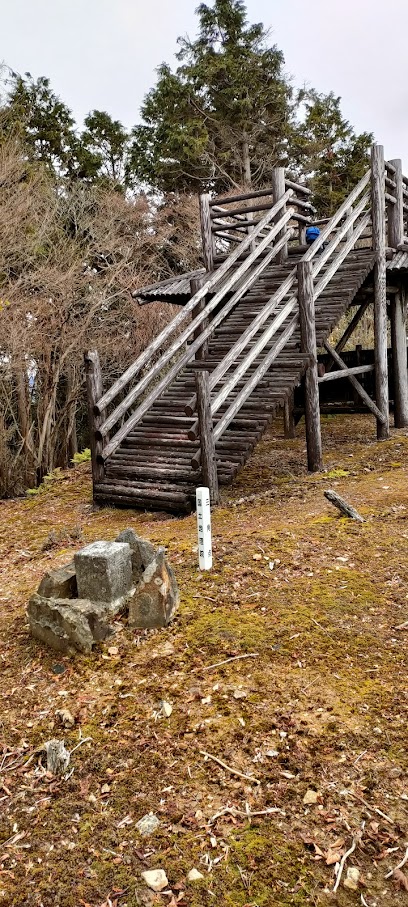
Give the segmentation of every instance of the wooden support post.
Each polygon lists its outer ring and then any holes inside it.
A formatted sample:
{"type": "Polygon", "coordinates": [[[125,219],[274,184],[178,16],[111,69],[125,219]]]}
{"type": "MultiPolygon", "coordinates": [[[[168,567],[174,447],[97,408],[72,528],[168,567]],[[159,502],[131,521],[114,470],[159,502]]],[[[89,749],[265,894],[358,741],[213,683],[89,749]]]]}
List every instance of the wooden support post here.
{"type": "Polygon", "coordinates": [[[408,427],[408,393],[406,316],[405,294],[403,288],[399,293],[393,296],[390,303],[391,329],[391,339],[393,363],[394,393],[394,422],[396,428],[408,427]]]}
{"type": "Polygon", "coordinates": [[[305,412],[308,470],[314,472],[321,471],[323,467],[319,399],[317,353],[315,323],[314,294],[312,265],[311,261],[300,261],[297,266],[299,310],[301,342],[301,351],[309,356],[309,361],[305,376],[305,412]]]}
{"type": "Polygon", "coordinates": [[[395,204],[388,205],[388,246],[397,250],[399,244],[403,243],[404,235],[403,189],[402,160],[396,159],[389,162],[395,167],[395,173],[393,177],[396,184],[396,189],[392,191],[396,200],[395,204]]]}
{"type": "Polygon", "coordinates": [[[92,461],[92,472],[94,485],[100,483],[104,478],[104,465],[101,458],[104,444],[103,439],[97,440],[96,433],[105,420],[105,412],[96,416],[94,407],[98,400],[100,400],[103,394],[102,375],[98,351],[85,351],[84,356],[86,379],[90,441],[92,461]]]}
{"type": "Polygon", "coordinates": [[[219,496],[218,479],[216,461],[215,444],[213,430],[213,422],[211,410],[211,403],[209,379],[209,372],[205,370],[196,373],[195,377],[197,398],[197,408],[200,434],[201,456],[202,474],[203,484],[209,488],[210,492],[211,503],[215,505],[219,503],[219,496]]]}
{"type": "Polygon", "coordinates": [[[384,150],[381,145],[373,145],[371,157],[372,179],[372,235],[373,249],[376,254],[376,261],[374,267],[374,316],[376,399],[377,406],[384,418],[383,422],[377,419],[377,438],[380,440],[389,438],[389,404],[388,381],[387,336],[386,275],[385,209],[385,173],[384,150]]]}
{"type": "MultiPolygon", "coordinates": [[[[280,167],[272,169],[272,177],[271,181],[273,196],[273,204],[277,203],[281,197],[285,194],[286,189],[285,184],[285,168],[280,167]]],[[[287,258],[288,250],[287,244],[285,244],[275,260],[281,262],[287,258]]],[[[279,220],[282,217],[286,210],[286,204],[280,211],[276,217],[275,222],[279,220]]],[[[284,232],[281,232],[276,238],[276,243],[280,239],[284,232]]]]}
{"type": "Polygon", "coordinates": [[[202,194],[199,198],[200,218],[203,254],[204,265],[207,271],[211,273],[214,269],[214,257],[215,253],[214,238],[211,227],[212,226],[211,219],[210,198],[209,194],[202,194]]]}
{"type": "MultiPolygon", "coordinates": [[[[360,366],[362,362],[362,344],[356,344],[355,354],[356,356],[356,366],[360,366]]],[[[359,406],[360,402],[360,396],[358,390],[353,386],[353,401],[355,407],[359,406]]],[[[342,351],[338,349],[338,345],[336,345],[336,352],[340,353],[342,351]]]]}
{"type": "MultiPolygon", "coordinates": [[[[195,277],[190,280],[191,295],[194,296],[202,286],[204,281],[204,277],[195,277]]],[[[199,349],[195,352],[195,359],[199,361],[206,358],[208,354],[208,338],[199,349]]],[[[198,303],[192,313],[192,320],[205,308],[206,303],[206,299],[204,296],[198,303]]],[[[200,335],[208,326],[208,319],[206,319],[194,330],[193,340],[196,340],[200,335]]]]}
{"type": "Polygon", "coordinates": [[[294,393],[292,390],[289,395],[284,404],[284,435],[286,439],[292,439],[296,437],[295,427],[294,412],[294,393]]]}

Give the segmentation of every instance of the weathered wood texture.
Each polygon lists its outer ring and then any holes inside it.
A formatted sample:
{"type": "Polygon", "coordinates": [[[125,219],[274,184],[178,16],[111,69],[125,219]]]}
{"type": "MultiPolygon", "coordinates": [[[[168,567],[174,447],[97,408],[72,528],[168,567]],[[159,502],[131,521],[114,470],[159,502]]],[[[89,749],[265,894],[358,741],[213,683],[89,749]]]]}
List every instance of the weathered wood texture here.
{"type": "Polygon", "coordinates": [[[324,341],[324,347],[333,359],[340,368],[348,372],[347,377],[351,384],[365,404],[376,417],[378,422],[382,423],[386,418],[356,378],[354,374],[351,374],[345,362],[338,354],[334,348],[330,345],[328,341],[324,341]]]}
{"type": "Polygon", "coordinates": [[[298,291],[301,345],[301,351],[307,355],[309,360],[305,375],[305,414],[308,470],[312,472],[321,471],[323,467],[319,401],[316,336],[313,277],[312,266],[310,262],[301,261],[298,265],[298,291]]]}
{"type": "Polygon", "coordinates": [[[92,468],[93,480],[95,484],[101,481],[104,476],[104,468],[102,459],[103,441],[97,437],[97,433],[104,420],[104,413],[99,414],[95,414],[95,405],[101,397],[103,393],[102,375],[98,351],[86,351],[84,355],[86,382],[91,453],[92,459],[92,468]]]}
{"type": "Polygon", "coordinates": [[[329,502],[339,509],[343,516],[345,516],[359,522],[364,522],[363,518],[358,512],[355,508],[350,505],[339,495],[335,492],[331,490],[325,490],[324,495],[329,502]]]}
{"type": "MultiPolygon", "coordinates": [[[[386,369],[385,267],[399,246],[385,248],[385,206],[387,198],[391,234],[400,230],[398,162],[385,168],[381,148],[373,149],[372,166],[329,222],[324,224],[319,240],[312,247],[296,246],[287,225],[296,220],[304,229],[313,210],[301,186],[285,183],[283,171],[276,171],[271,188],[229,199],[209,201],[208,196],[201,201],[204,254],[207,271],[205,285],[191,284],[192,297],[173,321],[104,396],[97,398],[92,412],[100,415],[134,377],[123,401],[95,428],[94,440],[102,445],[102,436],[119,421],[115,436],[103,447],[105,474],[94,486],[97,501],[188,512],[193,503],[196,482],[203,482],[213,489],[213,501],[218,499],[217,484],[230,483],[279,409],[286,409],[286,431],[293,433],[293,390],[305,376],[308,465],[313,471],[322,467],[317,359],[317,347],[325,343],[337,372],[329,370],[322,382],[345,376],[376,417],[379,437],[388,435],[388,397],[384,397],[384,364],[386,369]],[[372,401],[355,376],[367,372],[372,366],[347,367],[339,355],[369,302],[375,295],[377,404],[372,401]],[[356,298],[361,306],[333,351],[328,342],[329,334],[356,298]],[[228,254],[214,248],[217,234],[232,240],[228,254]],[[371,271],[374,281],[374,291],[369,283],[362,285],[371,271]],[[359,242],[372,236],[373,249],[359,242]],[[280,197],[276,205],[270,199],[280,197]]],[[[401,309],[392,313],[394,358],[402,363],[401,309]]],[[[394,295],[403,279],[395,270],[392,279],[394,295]]],[[[408,184],[402,180],[402,198],[408,199],[408,184]]],[[[100,464],[100,451],[94,461],[100,464]]]]}
{"type": "Polygon", "coordinates": [[[211,214],[209,205],[210,197],[208,194],[202,194],[199,199],[200,221],[202,242],[202,246],[204,265],[207,272],[212,272],[214,269],[214,259],[215,249],[214,240],[211,227],[211,214]]]}
{"type": "Polygon", "coordinates": [[[374,145],[372,149],[371,165],[372,177],[371,187],[372,191],[372,238],[373,248],[376,254],[373,277],[374,287],[374,323],[375,345],[376,385],[376,403],[384,418],[383,420],[377,419],[377,436],[379,440],[389,438],[389,404],[388,381],[387,336],[386,277],[385,207],[385,173],[384,150],[382,146],[374,145]]]}
{"type": "Polygon", "coordinates": [[[397,249],[400,243],[402,243],[404,238],[404,222],[403,199],[403,185],[402,162],[399,158],[390,162],[395,168],[394,178],[395,184],[394,194],[395,196],[395,204],[389,205],[388,212],[388,243],[389,247],[397,249]]]}
{"type": "Polygon", "coordinates": [[[219,503],[219,496],[218,481],[212,413],[211,412],[211,401],[209,381],[209,372],[204,370],[197,373],[195,376],[197,399],[197,407],[199,427],[201,456],[202,477],[204,486],[208,487],[210,491],[211,504],[215,505],[219,503]]]}
{"type": "MultiPolygon", "coordinates": [[[[199,348],[195,351],[195,359],[198,361],[204,360],[208,353],[208,337],[199,348]]],[[[190,285],[192,297],[196,294],[203,284],[203,278],[201,277],[191,278],[190,285]]],[[[206,319],[194,330],[193,339],[195,340],[199,339],[200,335],[208,326],[208,319],[206,319]]],[[[193,311],[192,316],[193,319],[202,312],[205,307],[205,297],[200,299],[196,307],[193,311]]]]}
{"type": "Polygon", "coordinates": [[[391,333],[391,340],[393,363],[394,395],[394,427],[401,428],[408,426],[408,391],[407,368],[407,341],[406,318],[406,302],[405,291],[401,288],[401,292],[393,296],[390,303],[391,333]]]}
{"type": "Polygon", "coordinates": [[[293,391],[290,392],[288,397],[284,404],[283,413],[284,434],[286,439],[294,439],[296,436],[296,429],[294,413],[294,396],[293,391]]]}
{"type": "MultiPolygon", "coordinates": [[[[272,190],[274,203],[277,203],[284,195],[286,190],[285,181],[285,170],[282,166],[278,168],[274,168],[272,172],[272,190]]],[[[287,244],[284,244],[279,254],[278,260],[282,262],[287,256],[287,244]]],[[[282,232],[277,238],[278,240],[282,237],[282,232]]]]}

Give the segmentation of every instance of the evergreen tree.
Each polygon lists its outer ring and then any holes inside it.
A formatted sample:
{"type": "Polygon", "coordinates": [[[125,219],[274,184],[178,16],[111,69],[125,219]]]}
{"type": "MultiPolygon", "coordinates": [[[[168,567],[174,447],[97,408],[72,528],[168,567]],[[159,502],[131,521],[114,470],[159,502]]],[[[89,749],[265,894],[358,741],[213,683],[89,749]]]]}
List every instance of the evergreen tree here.
{"type": "Polygon", "coordinates": [[[23,77],[15,73],[11,73],[8,90],[3,103],[2,130],[3,135],[13,133],[21,139],[33,160],[38,160],[45,163],[56,172],[63,174],[69,171],[76,142],[74,119],[70,110],[51,89],[49,78],[41,77],[35,80],[29,72],[23,77]]]}
{"type": "Polygon", "coordinates": [[[129,136],[119,120],[114,120],[107,112],[94,110],[84,119],[85,128],[80,137],[78,158],[80,165],[80,175],[92,179],[103,179],[116,185],[123,184],[125,177],[126,159],[129,136]]]}
{"type": "Polygon", "coordinates": [[[299,103],[304,105],[304,119],[295,132],[293,138],[293,159],[297,164],[299,172],[307,177],[309,185],[312,189],[314,202],[321,216],[331,216],[361,177],[369,166],[368,153],[373,140],[373,135],[369,133],[357,134],[341,113],[340,104],[341,99],[332,93],[326,95],[310,90],[299,92],[299,103]]]}
{"type": "Polygon", "coordinates": [[[262,24],[248,24],[244,0],[216,0],[211,8],[202,2],[197,11],[199,20],[198,37],[193,41],[187,38],[179,39],[178,67],[174,73],[166,63],[159,67],[157,84],[146,96],[142,109],[144,123],[134,128],[129,170],[133,176],[163,191],[195,191],[206,186],[218,191],[233,186],[249,186],[267,181],[272,167],[286,160],[288,138],[291,128],[291,88],[283,72],[284,59],[280,50],[268,44],[268,35],[262,24]]]}

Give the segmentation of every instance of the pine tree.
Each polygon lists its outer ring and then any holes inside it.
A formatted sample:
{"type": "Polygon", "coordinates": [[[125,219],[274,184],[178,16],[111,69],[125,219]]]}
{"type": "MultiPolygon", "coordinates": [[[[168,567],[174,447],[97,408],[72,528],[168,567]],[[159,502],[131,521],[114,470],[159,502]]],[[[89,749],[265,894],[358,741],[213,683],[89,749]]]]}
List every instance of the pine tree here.
{"type": "Polygon", "coordinates": [[[244,0],[216,0],[212,8],[203,3],[197,9],[199,22],[198,37],[193,41],[187,38],[179,39],[178,67],[174,73],[166,63],[159,67],[157,84],[148,94],[142,107],[143,124],[134,128],[129,169],[134,178],[144,181],[163,191],[195,191],[206,186],[219,192],[232,186],[250,186],[267,181],[272,167],[285,160],[292,119],[291,88],[283,72],[284,56],[274,45],[269,45],[267,32],[262,24],[248,24],[244,0]]]}

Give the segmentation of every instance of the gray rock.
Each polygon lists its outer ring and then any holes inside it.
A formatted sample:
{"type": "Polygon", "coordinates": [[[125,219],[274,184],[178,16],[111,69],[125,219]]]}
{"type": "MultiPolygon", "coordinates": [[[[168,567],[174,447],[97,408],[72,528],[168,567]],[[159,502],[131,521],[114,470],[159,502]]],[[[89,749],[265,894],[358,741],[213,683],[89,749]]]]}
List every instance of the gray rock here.
{"type": "Polygon", "coordinates": [[[67,565],[47,573],[42,580],[38,589],[38,594],[46,598],[73,598],[77,596],[77,585],[74,561],[67,565]]]}
{"type": "Polygon", "coordinates": [[[139,581],[144,571],[155,557],[157,549],[151,542],[140,537],[135,533],[133,529],[129,528],[120,533],[115,542],[120,542],[129,544],[131,551],[133,576],[135,583],[139,581]]]}
{"type": "Polygon", "coordinates": [[[68,654],[75,650],[86,653],[91,652],[93,645],[107,637],[111,632],[108,621],[110,616],[109,608],[106,604],[96,603],[81,599],[48,599],[35,593],[31,598],[27,610],[31,634],[36,638],[57,651],[68,654]]]}
{"type": "Polygon", "coordinates": [[[161,823],[152,811],[142,817],[136,824],[137,829],[142,836],[149,836],[155,832],[161,823]]]}
{"type": "Polygon", "coordinates": [[[125,543],[97,541],[87,546],[75,554],[74,559],[79,597],[91,601],[115,603],[126,596],[132,587],[132,573],[131,550],[129,544],[125,543]]]}
{"type": "Polygon", "coordinates": [[[167,626],[173,617],[179,602],[179,595],[178,588],[174,573],[167,561],[163,547],[156,550],[156,556],[150,563],[144,572],[135,592],[129,600],[129,626],[143,628],[158,628],[167,626]]]}

